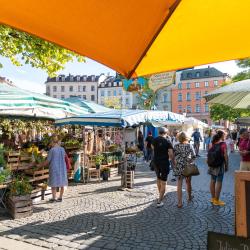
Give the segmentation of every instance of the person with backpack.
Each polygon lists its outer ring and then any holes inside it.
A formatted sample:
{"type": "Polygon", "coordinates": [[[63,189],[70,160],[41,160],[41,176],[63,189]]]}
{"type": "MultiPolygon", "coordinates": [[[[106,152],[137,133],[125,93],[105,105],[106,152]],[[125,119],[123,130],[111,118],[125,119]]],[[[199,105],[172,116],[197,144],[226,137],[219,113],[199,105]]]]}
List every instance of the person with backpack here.
{"type": "Polygon", "coordinates": [[[223,131],[219,130],[214,136],[212,140],[212,145],[208,152],[207,158],[207,162],[209,169],[207,173],[211,175],[210,188],[211,196],[211,200],[210,200],[212,204],[217,206],[221,206],[225,205],[225,202],[224,202],[219,199],[222,187],[222,185],[224,174],[228,169],[228,160],[227,147],[225,142],[224,141],[225,134],[223,131]]]}

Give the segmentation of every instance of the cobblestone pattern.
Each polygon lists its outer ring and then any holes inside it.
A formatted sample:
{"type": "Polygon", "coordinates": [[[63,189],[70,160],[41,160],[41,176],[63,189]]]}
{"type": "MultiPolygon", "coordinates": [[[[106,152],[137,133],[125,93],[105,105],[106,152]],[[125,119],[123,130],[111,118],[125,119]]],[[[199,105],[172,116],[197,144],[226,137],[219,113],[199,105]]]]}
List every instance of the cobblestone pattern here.
{"type": "Polygon", "coordinates": [[[209,201],[210,197],[208,192],[198,190],[194,191],[194,201],[190,203],[185,202],[183,209],[178,209],[176,205],[176,189],[174,185],[168,187],[168,192],[165,199],[165,205],[161,208],[155,208],[156,190],[154,174],[148,170],[147,166],[140,166],[137,172],[136,187],[130,191],[116,191],[120,184],[119,178],[104,183],[70,186],[62,203],[42,203],[35,206],[33,216],[17,220],[3,219],[0,224],[0,235],[52,249],[90,249],[94,250],[101,249],[183,249],[206,249],[207,232],[211,231],[234,234],[233,197],[231,193],[224,193],[223,197],[228,206],[218,208],[211,205],[209,201]]]}

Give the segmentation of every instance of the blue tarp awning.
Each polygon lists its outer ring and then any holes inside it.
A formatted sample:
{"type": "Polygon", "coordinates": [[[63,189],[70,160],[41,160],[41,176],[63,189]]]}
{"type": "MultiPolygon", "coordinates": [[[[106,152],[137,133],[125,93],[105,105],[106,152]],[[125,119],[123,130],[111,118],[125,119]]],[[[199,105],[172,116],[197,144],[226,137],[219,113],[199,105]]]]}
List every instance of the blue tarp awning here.
{"type": "Polygon", "coordinates": [[[63,119],[56,120],[55,124],[58,126],[73,124],[78,125],[105,126],[127,127],[156,122],[176,122],[183,123],[185,120],[185,116],[166,111],[157,111],[135,110],[111,110],[111,111],[99,113],[82,115],[63,119]]]}

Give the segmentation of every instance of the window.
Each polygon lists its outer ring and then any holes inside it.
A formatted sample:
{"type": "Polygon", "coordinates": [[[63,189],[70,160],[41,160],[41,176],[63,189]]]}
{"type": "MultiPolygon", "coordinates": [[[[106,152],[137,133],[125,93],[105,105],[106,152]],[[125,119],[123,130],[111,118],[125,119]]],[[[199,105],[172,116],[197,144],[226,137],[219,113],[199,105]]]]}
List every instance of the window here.
{"type": "Polygon", "coordinates": [[[192,78],[192,73],[188,73],[187,76],[187,78],[192,78]]]}
{"type": "Polygon", "coordinates": [[[80,76],[77,76],[77,80],[79,83],[80,79],[80,76]]]}
{"type": "Polygon", "coordinates": [[[53,98],[57,98],[57,95],[53,95],[53,98]]]}
{"type": "Polygon", "coordinates": [[[163,102],[166,103],[168,102],[168,94],[164,94],[163,97],[163,102]]]}
{"type": "Polygon", "coordinates": [[[56,77],[56,82],[60,81],[59,80],[59,77],[56,77]]]}
{"type": "Polygon", "coordinates": [[[187,105],[187,109],[186,107],[187,113],[191,113],[192,111],[192,109],[190,105],[187,105]]]}
{"type": "Polygon", "coordinates": [[[186,88],[189,89],[190,89],[191,85],[190,83],[186,83],[186,88]]]}
{"type": "Polygon", "coordinates": [[[78,92],[82,91],[81,90],[81,86],[79,84],[78,88],[78,92]]]}
{"type": "Polygon", "coordinates": [[[200,105],[198,104],[196,104],[195,111],[197,113],[201,112],[200,111],[200,105]]]}
{"type": "Polygon", "coordinates": [[[214,80],[214,86],[218,86],[218,80],[214,80]]]}
{"type": "Polygon", "coordinates": [[[105,95],[105,91],[103,90],[101,90],[101,96],[104,97],[105,95]]]}
{"type": "Polygon", "coordinates": [[[72,92],[73,92],[73,86],[69,86],[69,91],[72,92]]]}
{"type": "Polygon", "coordinates": [[[61,86],[61,92],[65,92],[65,86],[61,86]]]}
{"type": "Polygon", "coordinates": [[[91,87],[91,91],[95,91],[95,86],[92,85],[91,87]]]}
{"type": "Polygon", "coordinates": [[[189,91],[186,95],[186,99],[187,101],[191,101],[191,95],[189,91]]]}
{"type": "Polygon", "coordinates": [[[178,89],[182,89],[182,83],[179,83],[178,85],[178,89]]]}
{"type": "Polygon", "coordinates": [[[205,105],[205,112],[209,112],[209,106],[207,102],[205,105]]]}
{"type": "Polygon", "coordinates": [[[209,82],[207,81],[205,81],[205,87],[209,87],[209,82]]]}
{"type": "Polygon", "coordinates": [[[85,101],[86,99],[86,95],[83,95],[82,97],[85,101]]]}
{"type": "Polygon", "coordinates": [[[199,88],[200,87],[200,83],[198,82],[196,82],[195,85],[196,88],[199,88]]]}
{"type": "Polygon", "coordinates": [[[95,101],[95,95],[91,95],[91,101],[95,101]]]}
{"type": "Polygon", "coordinates": [[[178,95],[178,100],[179,102],[182,101],[182,94],[180,92],[178,95]]]}
{"type": "Polygon", "coordinates": [[[117,82],[114,82],[113,85],[115,88],[117,86],[117,82]]]}
{"type": "Polygon", "coordinates": [[[121,97],[122,93],[122,89],[119,90],[119,94],[121,97]]]}
{"type": "Polygon", "coordinates": [[[63,95],[61,95],[61,99],[65,99],[65,96],[63,95]]]}
{"type": "Polygon", "coordinates": [[[117,96],[117,91],[115,89],[113,92],[113,96],[117,96]]]}
{"type": "Polygon", "coordinates": [[[122,86],[122,82],[119,82],[119,86],[122,86]]]}
{"type": "Polygon", "coordinates": [[[86,86],[82,86],[82,92],[85,92],[86,90],[86,86]]]}
{"type": "Polygon", "coordinates": [[[108,96],[111,96],[111,91],[108,91],[108,96]]]}
{"type": "Polygon", "coordinates": [[[126,99],[126,105],[130,104],[129,103],[129,99],[127,97],[126,99]]]}
{"type": "Polygon", "coordinates": [[[205,71],[204,75],[205,73],[205,76],[209,76],[209,71],[205,71]]]}
{"type": "Polygon", "coordinates": [[[46,92],[49,93],[50,91],[50,86],[47,86],[46,88],[46,92]]]}
{"type": "Polygon", "coordinates": [[[178,112],[181,113],[182,113],[182,105],[179,105],[178,108],[178,112]]]}
{"type": "Polygon", "coordinates": [[[109,81],[108,86],[111,87],[112,85],[111,81],[110,83],[109,81]]]}
{"type": "Polygon", "coordinates": [[[197,78],[200,77],[200,72],[196,72],[196,76],[197,78]]]}
{"type": "Polygon", "coordinates": [[[57,86],[53,86],[53,91],[56,92],[57,90],[57,86]]]}
{"type": "Polygon", "coordinates": [[[72,81],[74,81],[74,77],[72,76],[70,76],[70,81],[74,82],[72,81]]]}
{"type": "Polygon", "coordinates": [[[65,76],[62,76],[61,79],[63,83],[65,80],[65,76]]]}
{"type": "Polygon", "coordinates": [[[195,98],[196,100],[200,100],[201,98],[201,93],[200,92],[196,92],[195,94],[195,98]]]}
{"type": "Polygon", "coordinates": [[[95,80],[95,76],[93,74],[92,79],[93,83],[95,80]]]}

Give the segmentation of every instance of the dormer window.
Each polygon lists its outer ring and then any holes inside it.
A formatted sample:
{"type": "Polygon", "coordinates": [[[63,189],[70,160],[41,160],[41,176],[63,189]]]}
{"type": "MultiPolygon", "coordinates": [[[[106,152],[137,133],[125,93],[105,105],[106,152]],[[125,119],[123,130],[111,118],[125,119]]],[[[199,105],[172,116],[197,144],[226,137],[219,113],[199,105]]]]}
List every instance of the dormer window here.
{"type": "Polygon", "coordinates": [[[94,83],[95,79],[95,76],[92,76],[92,80],[94,83]]]}
{"type": "Polygon", "coordinates": [[[61,76],[61,81],[64,82],[65,80],[65,76],[61,76]]]}
{"type": "Polygon", "coordinates": [[[84,76],[83,79],[83,81],[87,81],[87,76],[84,76]]]}
{"type": "Polygon", "coordinates": [[[199,78],[200,76],[200,72],[196,72],[196,77],[199,78]]]}
{"type": "Polygon", "coordinates": [[[73,83],[74,80],[73,76],[70,76],[70,81],[72,81],[73,83]]]}
{"type": "Polygon", "coordinates": [[[80,79],[80,76],[77,76],[77,80],[79,83],[80,79]]]}
{"type": "Polygon", "coordinates": [[[56,78],[56,82],[58,82],[59,81],[59,77],[57,76],[56,78]]]}

